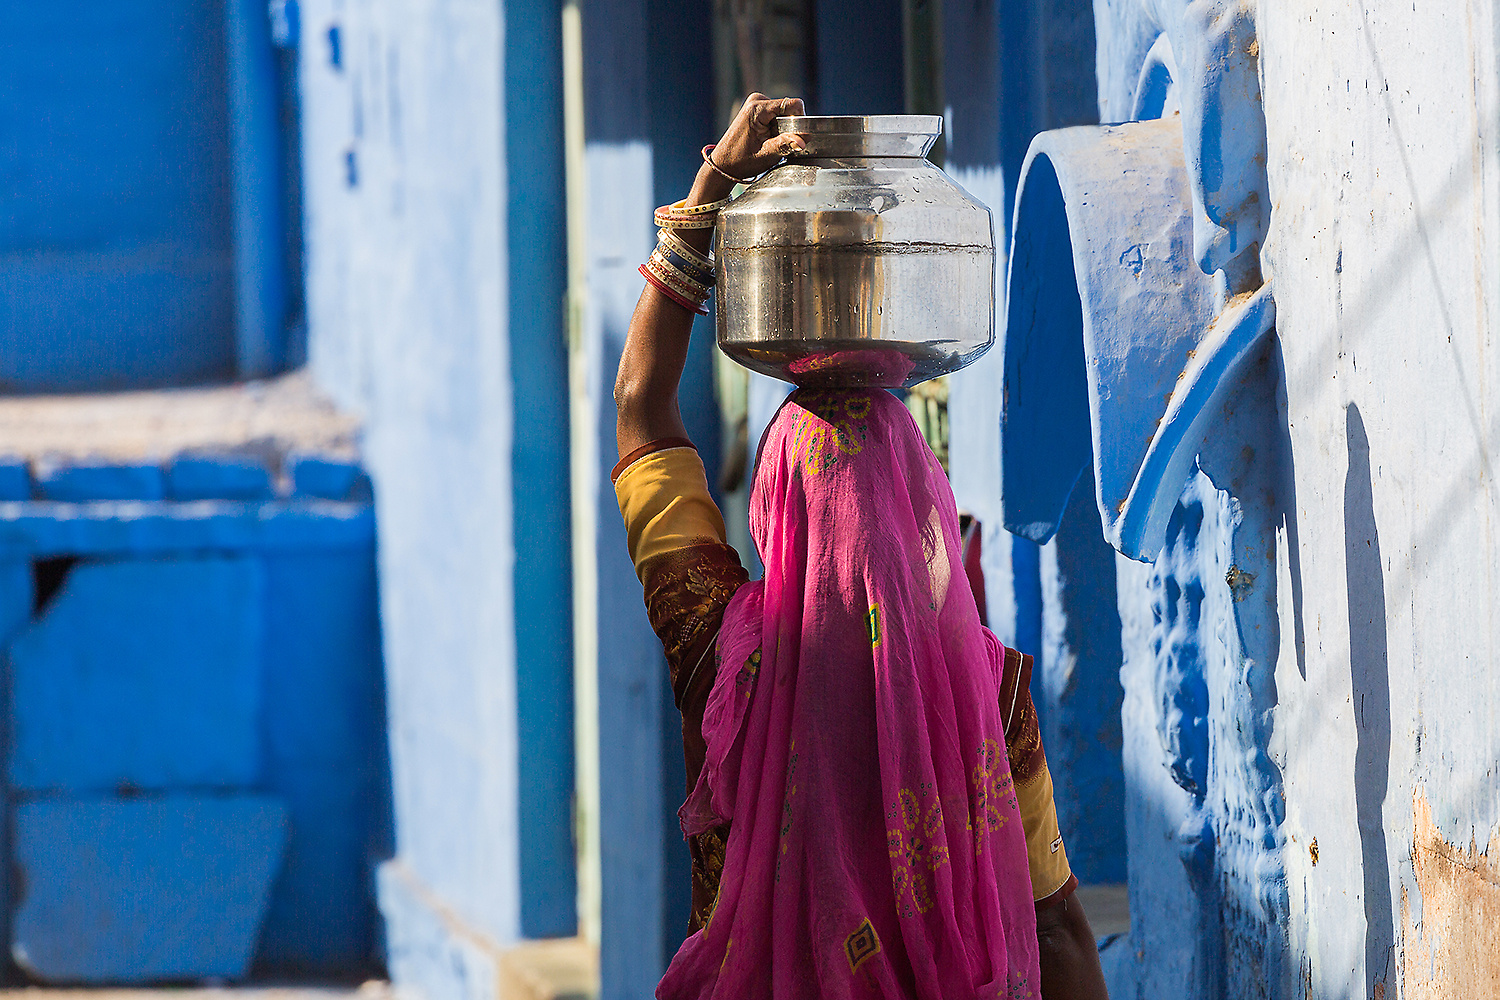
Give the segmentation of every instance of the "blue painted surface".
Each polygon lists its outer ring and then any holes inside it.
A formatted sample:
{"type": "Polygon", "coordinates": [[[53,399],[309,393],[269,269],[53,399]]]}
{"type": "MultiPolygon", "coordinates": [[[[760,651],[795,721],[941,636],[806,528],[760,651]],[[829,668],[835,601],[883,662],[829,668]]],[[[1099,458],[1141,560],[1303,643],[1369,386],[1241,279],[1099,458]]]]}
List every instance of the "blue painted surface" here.
{"type": "MultiPolygon", "coordinates": [[[[0,625],[26,623],[32,614],[32,559],[81,556],[37,623],[23,626],[3,661],[13,676],[13,786],[71,798],[96,791],[204,788],[274,792],[288,813],[286,862],[272,885],[254,951],[255,969],[276,975],[338,974],[367,969],[377,959],[371,866],[390,852],[389,790],[373,554],[374,528],[368,505],[312,501],[196,503],[19,503],[0,506],[7,572],[0,573],[0,625]]],[[[191,975],[220,975],[205,965],[191,975]]]]}
{"type": "Polygon", "coordinates": [[[244,558],[183,558],[77,565],[41,618],[11,642],[13,737],[8,770],[11,788],[34,792],[63,789],[72,791],[254,785],[261,767],[260,621],[262,586],[258,566],[244,558]]]}
{"type": "Polygon", "coordinates": [[[1041,551],[1042,635],[1032,679],[1032,692],[1054,789],[1054,800],[1072,871],[1083,884],[1121,884],[1127,879],[1121,721],[1122,689],[1119,674],[1122,658],[1114,572],[1115,553],[1099,534],[1097,516],[1087,477],[1082,477],[1065,510],[1057,536],[1041,551]]]}
{"type": "Polygon", "coordinates": [[[0,502],[27,500],[31,498],[31,478],[29,466],[25,460],[21,458],[2,457],[0,461],[0,502]]]}
{"type": "Polygon", "coordinates": [[[70,504],[47,502],[0,502],[0,556],[145,555],[164,549],[320,549],[370,545],[376,528],[370,504],[312,500],[250,502],[214,500],[167,504],[129,501],[70,504]]]}
{"type": "Polygon", "coordinates": [[[1144,457],[1115,529],[1120,549],[1133,557],[1151,558],[1159,548],[1178,483],[1183,481],[1221,416],[1226,397],[1237,390],[1242,369],[1261,351],[1274,323],[1276,306],[1268,283],[1222,312],[1196,345],[1195,353],[1179,376],[1144,457]]]}
{"type": "Polygon", "coordinates": [[[278,65],[271,41],[269,12],[266,0],[223,0],[228,56],[227,84],[231,203],[233,225],[237,376],[241,378],[265,377],[283,369],[286,349],[287,300],[280,125],[278,118],[278,65]]]}
{"type": "Polygon", "coordinates": [[[510,352],[506,150],[509,142],[527,140],[506,130],[504,9],[498,4],[452,4],[429,0],[361,6],[302,0],[305,44],[299,48],[307,232],[309,357],[313,376],[340,404],[363,415],[363,450],[378,507],[381,621],[388,710],[396,857],[381,867],[411,876],[377,880],[392,968],[402,983],[454,983],[460,973],[422,936],[434,926],[491,960],[521,932],[518,702],[514,614],[518,576],[513,521],[512,461],[516,429],[510,352]],[[349,156],[357,159],[358,185],[346,183],[349,156]]]}
{"type": "Polygon", "coordinates": [[[1066,206],[1051,159],[1034,161],[1017,201],[1007,294],[1007,313],[1003,344],[1006,361],[1002,431],[1003,465],[1002,498],[1006,528],[1039,544],[1055,534],[1063,507],[1091,455],[1087,386],[1083,355],[1083,321],[1070,239],[1066,227],[1056,225],[1066,206]]]}
{"type": "Polygon", "coordinates": [[[25,391],[175,384],[227,376],[234,370],[234,289],[225,25],[222,5],[184,0],[152,0],[125,5],[94,1],[73,7],[65,25],[43,6],[10,3],[0,10],[0,91],[9,110],[0,128],[0,301],[0,388],[25,391]]]}
{"type": "MultiPolygon", "coordinates": [[[[687,195],[701,165],[700,146],[717,138],[714,104],[712,49],[709,45],[685,47],[676,42],[681,36],[709,38],[713,29],[711,5],[700,0],[655,0],[647,5],[646,49],[650,70],[650,137],[652,144],[652,187],[656,203],[669,203],[687,195]]],[[[662,669],[657,687],[660,717],[660,849],[662,856],[661,934],[663,970],[685,937],[691,909],[691,859],[675,813],[687,794],[680,717],[662,669]]],[[[697,445],[716,498],[721,445],[720,413],[714,388],[715,320],[713,311],[695,319],[688,359],[679,388],[679,409],[690,436],[697,445]]]]}
{"type": "Polygon", "coordinates": [[[290,832],[285,858],[271,895],[256,953],[256,971],[280,974],[332,974],[369,968],[379,953],[372,879],[374,863],[393,854],[386,720],[373,546],[327,551],[289,551],[267,554],[261,561],[263,624],[260,674],[262,767],[259,785],[286,803],[290,832]]]}
{"type": "Polygon", "coordinates": [[[62,799],[23,803],[15,808],[16,865],[27,888],[14,917],[12,952],[19,966],[42,981],[135,983],[201,977],[240,978],[247,972],[272,879],[279,866],[286,834],[286,811],[277,799],[258,796],[173,796],[158,798],[70,800],[62,799]]]}
{"type": "MultiPolygon", "coordinates": [[[[1154,123],[1048,134],[1034,144],[1022,198],[1044,155],[1053,161],[1043,176],[1059,184],[1073,244],[1100,521],[1106,538],[1126,556],[1155,561],[1150,568],[1120,560],[1118,590],[1125,698],[1122,712],[1132,923],[1129,950],[1108,962],[1111,992],[1147,996],[1292,996],[1287,880],[1282,859],[1285,790],[1270,748],[1280,642],[1277,603],[1278,518],[1285,521],[1275,366],[1263,348],[1276,309],[1251,249],[1264,238],[1264,138],[1249,6],[1235,3],[1120,4],[1099,5],[1101,104],[1156,118],[1181,100],[1183,113],[1154,123]],[[1135,86],[1129,102],[1118,92],[1126,79],[1135,86]],[[1228,267],[1211,280],[1202,272],[1228,267]]],[[[1025,510],[1027,484],[1006,481],[1025,510]]],[[[1053,322],[1074,337],[1071,316],[1053,322]]],[[[1053,371],[1050,376],[1076,383],[1079,375],[1053,371]]]]}
{"type": "MultiPolygon", "coordinates": [[[[590,383],[585,389],[592,422],[596,532],[599,729],[601,908],[601,997],[612,1000],[650,994],[685,934],[690,886],[687,853],[673,814],[686,793],[679,716],[671,700],[660,642],[649,627],[608,474],[617,459],[612,388],[629,318],[643,283],[635,268],[654,244],[650,207],[683,196],[699,166],[698,149],[717,135],[710,102],[713,88],[706,48],[687,54],[670,42],[676,31],[707,37],[709,5],[700,2],[661,4],[640,3],[583,6],[584,88],[588,169],[588,282],[583,351],[589,358],[590,383]],[[623,111],[625,120],[607,120],[623,111]]],[[[719,432],[710,371],[711,327],[700,321],[680,402],[690,434],[702,447],[711,478],[716,470],[719,432]]]]}
{"type": "Polygon", "coordinates": [[[271,474],[265,457],[251,452],[227,452],[218,454],[191,454],[177,457],[167,469],[167,493],[175,500],[233,499],[240,500],[270,499],[273,493],[271,474]]]}
{"type": "Polygon", "coordinates": [[[1017,535],[1012,542],[1011,566],[1015,581],[1016,621],[1016,649],[1034,656],[1041,655],[1043,644],[1042,636],[1043,610],[1042,589],[1040,579],[1040,547],[1030,539],[1017,535]]]}
{"type": "Polygon", "coordinates": [[[510,4],[506,10],[505,95],[507,132],[526,139],[506,146],[507,202],[511,375],[518,428],[511,455],[517,586],[515,590],[519,776],[521,930],[528,938],[571,935],[577,932],[577,856],[573,837],[574,785],[572,574],[566,292],[566,219],[558,208],[565,202],[560,3],[510,4]]]}
{"type": "Polygon", "coordinates": [[[165,477],[161,468],[153,464],[128,465],[122,464],[97,464],[87,459],[79,460],[58,459],[36,462],[34,469],[36,491],[42,499],[66,502],[106,500],[161,500],[165,495],[165,477]]]}
{"type": "Polygon", "coordinates": [[[318,456],[296,456],[289,461],[294,490],[298,495],[333,500],[349,499],[352,492],[356,490],[364,473],[357,462],[334,460],[318,456]]]}
{"type": "Polygon", "coordinates": [[[1105,536],[1132,557],[1150,558],[1202,436],[1175,450],[1159,441],[1180,442],[1191,417],[1159,428],[1162,400],[1201,381],[1182,377],[1213,355],[1216,373],[1228,360],[1209,349],[1215,297],[1212,283],[1191,262],[1191,213],[1177,121],[1168,120],[1111,127],[1083,127],[1045,133],[1034,142],[1022,182],[1011,271],[1006,350],[1009,388],[1004,412],[1007,479],[1003,490],[1007,524],[1039,540],[1055,528],[1076,462],[1087,446],[1092,452],[1092,477],[1105,536]],[[1138,477],[1160,484],[1163,474],[1155,468],[1170,454],[1177,456],[1176,475],[1162,486],[1143,487],[1138,477]],[[1066,433],[1066,447],[1057,448],[1057,435],[1066,433]],[[1146,513],[1158,491],[1162,501],[1146,513]],[[1150,519],[1150,533],[1138,526],[1150,519]]]}
{"type": "Polygon", "coordinates": [[[814,34],[816,42],[815,85],[810,112],[825,115],[901,114],[905,112],[903,28],[901,0],[822,0],[814,5],[814,34]]]}
{"type": "MultiPolygon", "coordinates": [[[[951,174],[975,168],[988,169],[1001,168],[1001,124],[1006,115],[1001,102],[1000,78],[1004,71],[999,56],[1002,40],[999,5],[993,3],[943,4],[941,33],[944,110],[946,137],[944,166],[951,174]]],[[[1008,220],[1009,204],[990,204],[997,228],[996,242],[1000,245],[1008,220]]]]}
{"type": "Polygon", "coordinates": [[[1098,122],[1093,66],[1095,43],[1094,21],[1091,0],[1028,0],[996,4],[998,77],[1000,117],[997,133],[1000,159],[1007,190],[1007,209],[1013,208],[1023,163],[1033,139],[1041,131],[1098,122]]]}
{"type": "MultiPolygon", "coordinates": [[[[35,596],[35,579],[31,563],[22,559],[0,559],[0,649],[7,647],[13,636],[27,624],[32,613],[35,596]]],[[[7,863],[0,870],[0,940],[10,942],[11,915],[15,904],[15,882],[13,866],[7,863]]],[[[13,859],[12,823],[0,824],[0,858],[13,859]]],[[[7,748],[11,745],[13,728],[9,711],[0,713],[0,739],[7,748]]],[[[8,693],[11,687],[9,658],[0,654],[0,681],[8,693]]],[[[12,962],[6,961],[0,968],[0,973],[9,979],[13,972],[12,962]]]]}

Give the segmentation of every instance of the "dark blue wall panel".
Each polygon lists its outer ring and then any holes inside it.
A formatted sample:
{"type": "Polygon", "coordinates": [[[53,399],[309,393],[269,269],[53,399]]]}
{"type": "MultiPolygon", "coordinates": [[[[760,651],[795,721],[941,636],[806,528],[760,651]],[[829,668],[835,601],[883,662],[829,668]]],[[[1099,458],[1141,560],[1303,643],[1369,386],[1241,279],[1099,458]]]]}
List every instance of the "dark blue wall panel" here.
{"type": "Polygon", "coordinates": [[[811,112],[827,115],[901,114],[905,112],[902,0],[815,0],[816,88],[811,112]]]}
{"type": "Polygon", "coordinates": [[[127,4],[80,0],[63,16],[47,5],[13,3],[0,6],[0,390],[70,389],[187,382],[230,375],[234,367],[234,309],[225,28],[222,4],[179,0],[141,0],[127,4]]]}
{"type": "Polygon", "coordinates": [[[567,279],[561,53],[561,4],[551,1],[506,6],[506,112],[509,236],[509,340],[516,421],[512,459],[514,528],[522,932],[529,938],[570,935],[577,931],[576,853],[572,833],[574,778],[572,602],[567,328],[564,299],[567,279]]]}
{"type": "Polygon", "coordinates": [[[287,848],[269,903],[256,954],[257,971],[285,974],[327,974],[372,968],[378,961],[371,871],[375,862],[392,856],[389,774],[374,546],[267,553],[261,562],[264,587],[261,687],[265,711],[261,722],[263,751],[261,787],[286,804],[290,821],[287,848]]]}
{"type": "MultiPolygon", "coordinates": [[[[681,38],[712,38],[712,5],[706,0],[654,0],[649,4],[647,31],[653,182],[657,203],[673,202],[688,194],[701,165],[700,147],[720,137],[715,123],[712,50],[710,45],[681,45],[681,38]]],[[[661,685],[662,750],[663,968],[683,941],[691,911],[691,859],[675,813],[685,797],[685,766],[679,714],[668,686],[661,685]]],[[[716,489],[720,459],[720,416],[714,385],[715,317],[711,314],[695,320],[689,355],[679,390],[680,412],[705,466],[710,484],[716,489]]]]}

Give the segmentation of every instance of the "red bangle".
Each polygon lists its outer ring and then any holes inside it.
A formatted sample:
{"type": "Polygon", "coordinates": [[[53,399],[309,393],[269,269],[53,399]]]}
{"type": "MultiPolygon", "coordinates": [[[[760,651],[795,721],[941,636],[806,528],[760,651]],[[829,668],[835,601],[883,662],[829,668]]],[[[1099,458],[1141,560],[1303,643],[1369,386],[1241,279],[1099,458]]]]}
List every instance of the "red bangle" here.
{"type": "Polygon", "coordinates": [[[644,263],[638,269],[648,282],[671,301],[693,313],[700,315],[706,315],[708,311],[706,306],[695,305],[671,289],[648,269],[644,263]]]}

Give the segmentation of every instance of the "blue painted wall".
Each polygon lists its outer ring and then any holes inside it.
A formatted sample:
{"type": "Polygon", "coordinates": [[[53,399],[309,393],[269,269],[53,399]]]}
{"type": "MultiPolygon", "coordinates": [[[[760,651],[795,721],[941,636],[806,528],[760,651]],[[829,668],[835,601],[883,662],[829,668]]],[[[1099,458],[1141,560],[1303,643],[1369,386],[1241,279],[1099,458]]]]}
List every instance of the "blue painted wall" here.
{"type": "Polygon", "coordinates": [[[0,89],[9,110],[0,126],[0,200],[0,388],[27,390],[177,383],[230,376],[235,370],[235,295],[231,200],[228,74],[224,6],[187,0],[154,0],[128,6],[97,1],[76,7],[64,25],[40,5],[8,4],[0,13],[0,89]]]}
{"type": "Polygon", "coordinates": [[[73,7],[65,24],[34,5],[7,5],[0,13],[0,95],[9,109],[0,126],[0,390],[25,392],[175,385],[280,371],[287,314],[282,156],[277,113],[277,84],[264,4],[251,0],[152,0],[126,6],[91,2],[73,7]]]}
{"type": "MultiPolygon", "coordinates": [[[[518,595],[528,584],[515,529],[517,443],[540,422],[519,415],[511,343],[533,337],[540,349],[561,331],[541,329],[548,303],[538,303],[537,329],[512,330],[512,294],[546,298],[546,288],[516,288],[508,220],[510,143],[523,155],[531,137],[508,123],[512,109],[527,107],[507,98],[505,9],[499,5],[407,0],[351,5],[320,0],[302,3],[301,79],[310,369],[321,386],[364,418],[364,451],[378,507],[381,620],[387,694],[396,852],[376,875],[390,974],[404,988],[433,1000],[497,995],[500,955],[523,931],[518,595]]],[[[535,207],[561,229],[565,207],[538,193],[535,207]]],[[[560,851],[555,826],[532,828],[542,851],[560,851]]],[[[554,706],[560,691],[544,660],[537,675],[554,706]]],[[[532,789],[550,811],[561,789],[555,782],[532,789]]],[[[554,910],[544,901],[538,919],[566,919],[566,898],[554,910]]]]}
{"type": "MultiPolygon", "coordinates": [[[[364,972],[378,965],[372,866],[390,851],[389,792],[371,515],[368,501],[293,500],[93,503],[84,508],[42,500],[0,503],[0,607],[6,608],[0,640],[7,679],[8,801],[12,807],[29,802],[80,803],[244,795],[263,797],[285,818],[265,884],[232,906],[254,948],[228,969],[207,934],[189,934],[174,946],[170,970],[130,956],[130,934],[52,949],[48,942],[77,936],[63,909],[28,910],[24,932],[32,954],[58,964],[37,970],[67,978],[137,979],[151,975],[242,975],[247,969],[277,975],[364,972]]],[[[89,904],[102,912],[158,913],[146,926],[168,933],[174,899],[149,895],[156,875],[136,882],[82,881],[75,871],[57,905],[89,904]]],[[[263,862],[203,844],[203,856],[230,895],[239,865],[263,862]]],[[[69,869],[71,854],[42,851],[29,864],[61,866],[27,871],[28,885],[69,869]]],[[[173,879],[171,850],[154,864],[165,887],[173,879]]],[[[154,820],[131,835],[156,843],[154,820]]],[[[81,850],[137,849],[78,841],[81,850]]]]}
{"type": "MultiPolygon", "coordinates": [[[[681,46],[681,37],[710,38],[713,30],[712,3],[701,0],[652,0],[647,10],[647,56],[651,74],[649,131],[652,148],[652,185],[657,203],[669,203],[687,195],[701,165],[700,146],[719,138],[714,112],[713,53],[711,45],[681,46]]],[[[661,744],[663,887],[663,969],[685,937],[691,906],[691,860],[675,814],[686,793],[680,717],[667,684],[659,685],[662,709],[661,744]]],[[[714,388],[715,320],[713,311],[695,320],[689,356],[679,390],[679,406],[692,439],[698,447],[716,499],[721,440],[720,413],[714,388]]]]}
{"type": "MultiPolygon", "coordinates": [[[[593,381],[586,387],[595,440],[598,599],[599,805],[601,876],[601,979],[605,999],[649,994],[684,937],[689,913],[689,857],[674,815],[686,794],[679,714],[673,704],[659,640],[650,629],[608,475],[616,460],[613,383],[630,315],[644,282],[635,269],[653,245],[652,206],[684,197],[699,166],[699,148],[716,138],[710,46],[680,46],[681,37],[709,38],[711,5],[704,0],[651,0],[647,2],[582,4],[588,216],[588,291],[583,346],[593,381]]],[[[709,469],[718,468],[718,408],[712,391],[712,327],[705,317],[695,324],[694,343],[680,401],[685,422],[709,469]]]]}
{"type": "Polygon", "coordinates": [[[814,4],[815,63],[810,113],[829,115],[905,114],[902,3],[896,0],[820,0],[814,4]]]}
{"type": "Polygon", "coordinates": [[[571,935],[578,931],[574,817],[573,650],[567,327],[565,313],[566,255],[560,2],[510,4],[506,9],[505,88],[507,130],[526,139],[506,145],[511,374],[518,425],[512,455],[516,558],[515,623],[516,630],[521,901],[521,931],[528,937],[571,935]]]}

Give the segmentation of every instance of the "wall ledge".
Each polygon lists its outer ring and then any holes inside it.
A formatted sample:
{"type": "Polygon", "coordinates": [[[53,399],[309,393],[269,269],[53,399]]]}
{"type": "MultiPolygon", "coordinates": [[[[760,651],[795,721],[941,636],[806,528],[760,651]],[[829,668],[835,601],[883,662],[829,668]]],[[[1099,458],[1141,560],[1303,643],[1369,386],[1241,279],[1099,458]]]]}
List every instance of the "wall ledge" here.
{"type": "Polygon", "coordinates": [[[386,928],[387,961],[397,996],[403,1000],[594,1000],[599,994],[598,947],[576,937],[502,945],[468,923],[400,858],[382,863],[377,870],[377,897],[386,928]]]}

